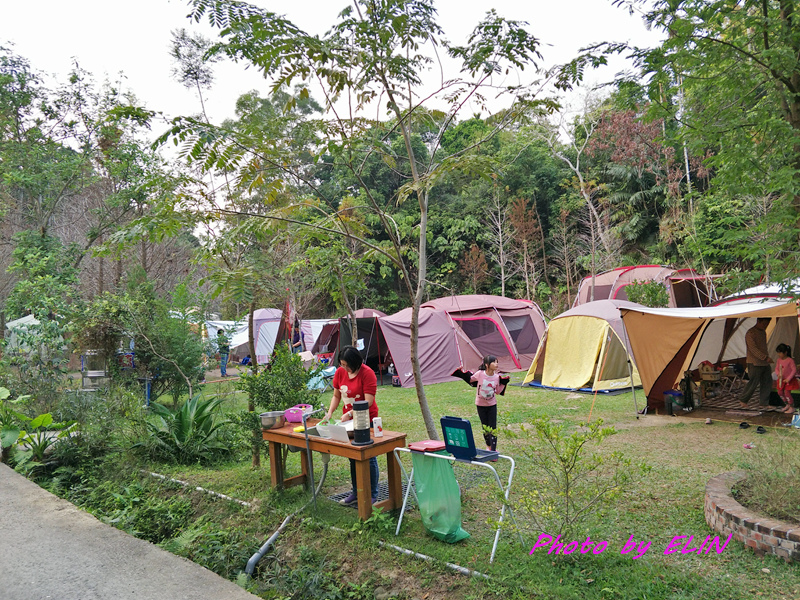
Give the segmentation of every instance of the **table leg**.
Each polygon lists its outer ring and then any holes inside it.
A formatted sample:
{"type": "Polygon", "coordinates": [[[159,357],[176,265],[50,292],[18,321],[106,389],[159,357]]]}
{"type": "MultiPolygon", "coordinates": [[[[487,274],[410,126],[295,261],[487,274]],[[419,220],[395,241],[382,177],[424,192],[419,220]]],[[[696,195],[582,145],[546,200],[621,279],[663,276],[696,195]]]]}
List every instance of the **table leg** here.
{"type": "Polygon", "coordinates": [[[400,508],[402,495],[402,479],[400,471],[400,466],[397,458],[393,452],[386,454],[387,460],[387,470],[389,509],[395,509],[400,508]]]}
{"type": "Polygon", "coordinates": [[[272,488],[283,488],[284,475],[281,457],[281,444],[274,442],[269,442],[269,453],[271,477],[271,484],[272,488]]]}
{"type": "Polygon", "coordinates": [[[308,454],[304,448],[300,451],[301,457],[301,472],[303,477],[305,477],[305,488],[313,492],[313,490],[310,490],[311,483],[311,479],[308,474],[313,472],[313,456],[309,462],[308,454]]]}
{"type": "Polygon", "coordinates": [[[356,481],[359,517],[363,520],[368,519],[372,514],[371,491],[369,459],[355,461],[356,469],[356,481]]]}

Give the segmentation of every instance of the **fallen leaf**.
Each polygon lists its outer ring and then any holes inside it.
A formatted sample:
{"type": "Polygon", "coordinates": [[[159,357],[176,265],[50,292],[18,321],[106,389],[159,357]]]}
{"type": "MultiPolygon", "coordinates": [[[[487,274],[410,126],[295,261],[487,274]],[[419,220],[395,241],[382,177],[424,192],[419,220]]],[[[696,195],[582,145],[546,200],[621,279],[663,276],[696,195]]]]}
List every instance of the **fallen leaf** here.
{"type": "Polygon", "coordinates": [[[770,569],[766,568],[762,568],[761,571],[768,574],[771,572],[770,569]]]}
{"type": "Polygon", "coordinates": [[[588,584],[590,584],[594,582],[594,579],[587,579],[586,582],[588,584]]]}

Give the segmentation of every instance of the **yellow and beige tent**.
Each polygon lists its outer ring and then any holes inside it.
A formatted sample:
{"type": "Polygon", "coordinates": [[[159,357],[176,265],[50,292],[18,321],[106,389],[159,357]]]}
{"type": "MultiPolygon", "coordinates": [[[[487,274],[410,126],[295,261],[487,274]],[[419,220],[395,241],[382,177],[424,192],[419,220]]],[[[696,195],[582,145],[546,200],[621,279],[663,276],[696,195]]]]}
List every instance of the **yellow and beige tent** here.
{"type": "Polygon", "coordinates": [[[523,383],[534,382],[544,387],[563,389],[602,391],[616,390],[642,385],[633,360],[620,312],[621,308],[640,308],[638,304],[620,300],[600,300],[583,304],[563,313],[551,320],[539,346],[534,360],[523,383]]]}
{"type": "Polygon", "coordinates": [[[755,323],[757,317],[771,317],[772,321],[767,330],[769,352],[773,357],[777,343],[785,343],[792,347],[795,358],[800,350],[797,309],[794,301],[785,299],[753,299],[749,302],[732,302],[719,306],[699,308],[663,309],[640,307],[622,307],[621,311],[626,330],[641,376],[643,387],[650,407],[655,408],[661,405],[664,391],[672,389],[687,371],[697,369],[700,363],[706,360],[716,365],[721,362],[744,361],[746,354],[744,339],[746,333],[755,323]]]}

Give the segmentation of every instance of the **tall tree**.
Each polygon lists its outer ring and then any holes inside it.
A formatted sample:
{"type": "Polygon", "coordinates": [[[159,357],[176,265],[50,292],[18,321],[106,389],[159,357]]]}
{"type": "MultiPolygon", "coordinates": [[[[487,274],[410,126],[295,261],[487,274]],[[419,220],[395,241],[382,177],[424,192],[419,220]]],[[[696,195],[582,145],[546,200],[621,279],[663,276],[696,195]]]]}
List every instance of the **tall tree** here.
{"type": "MultiPolygon", "coordinates": [[[[505,20],[491,10],[462,47],[443,41],[432,0],[357,0],[341,12],[339,20],[325,36],[309,35],[280,15],[232,0],[193,0],[193,19],[208,17],[211,24],[221,29],[222,40],[215,48],[235,59],[248,61],[274,81],[275,89],[301,83],[300,97],[308,97],[311,84],[321,86],[330,120],[319,124],[320,150],[349,170],[363,199],[382,226],[382,240],[364,241],[369,249],[384,256],[399,273],[412,309],[411,354],[418,398],[429,437],[438,438],[422,384],[418,355],[418,319],[428,280],[427,237],[431,188],[447,174],[459,169],[481,171],[481,161],[467,151],[484,143],[519,117],[521,106],[530,100],[519,85],[509,84],[505,72],[534,66],[538,55],[538,40],[526,31],[524,23],[505,20]],[[441,81],[439,99],[450,104],[444,121],[428,142],[427,157],[416,151],[412,126],[423,105],[437,94],[422,93],[422,74],[433,61],[424,48],[443,47],[450,57],[461,62],[462,78],[441,81]],[[487,87],[511,95],[515,99],[487,134],[457,153],[442,152],[442,137],[470,100],[482,101],[480,90],[487,87]],[[405,237],[364,178],[365,160],[378,155],[405,175],[395,201],[415,200],[417,222],[412,237],[405,237]],[[368,147],[363,145],[365,126],[384,126],[386,134],[368,147]],[[365,120],[364,110],[384,107],[390,118],[387,122],[365,120]],[[401,152],[385,142],[395,132],[402,139],[401,152]]],[[[267,169],[273,174],[272,185],[301,184],[320,196],[321,191],[288,143],[254,148],[217,131],[208,136],[209,126],[185,119],[177,122],[172,133],[190,142],[189,154],[210,165],[247,163],[243,172],[262,173],[267,169]]],[[[325,197],[332,221],[318,227],[352,237],[337,218],[335,202],[325,197]]]]}

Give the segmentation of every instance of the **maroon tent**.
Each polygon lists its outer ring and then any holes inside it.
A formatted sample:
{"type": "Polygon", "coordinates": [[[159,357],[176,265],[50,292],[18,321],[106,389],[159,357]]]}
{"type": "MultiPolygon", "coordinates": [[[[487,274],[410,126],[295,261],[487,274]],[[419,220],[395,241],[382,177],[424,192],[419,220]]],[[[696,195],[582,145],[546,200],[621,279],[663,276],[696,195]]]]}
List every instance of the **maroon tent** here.
{"type": "MultiPolygon", "coordinates": [[[[480,367],[483,355],[497,356],[501,370],[508,371],[527,369],[532,362],[545,327],[544,318],[538,306],[530,302],[485,295],[466,295],[439,299],[423,304],[420,310],[419,341],[420,365],[424,384],[456,380],[451,375],[457,369],[474,371],[480,367]]],[[[381,327],[402,385],[407,388],[414,385],[410,357],[410,341],[411,309],[406,309],[394,315],[380,318],[381,327]]]]}
{"type": "MultiPolygon", "coordinates": [[[[464,333],[448,316],[444,311],[422,308],[420,312],[419,323],[419,345],[420,367],[424,384],[430,384],[456,380],[451,374],[458,369],[474,370],[481,364],[482,356],[464,333]]],[[[395,369],[403,387],[414,387],[414,382],[410,354],[410,337],[412,309],[408,308],[395,314],[380,319],[381,330],[390,351],[395,369]]]]}
{"type": "MultiPolygon", "coordinates": [[[[545,331],[546,327],[544,316],[538,305],[532,302],[491,295],[463,295],[446,297],[423,303],[423,307],[445,311],[467,336],[482,356],[493,355],[497,357],[501,369],[505,371],[527,370],[535,357],[539,342],[545,331]]],[[[470,370],[476,369],[479,365],[471,365],[470,370]]]]}

